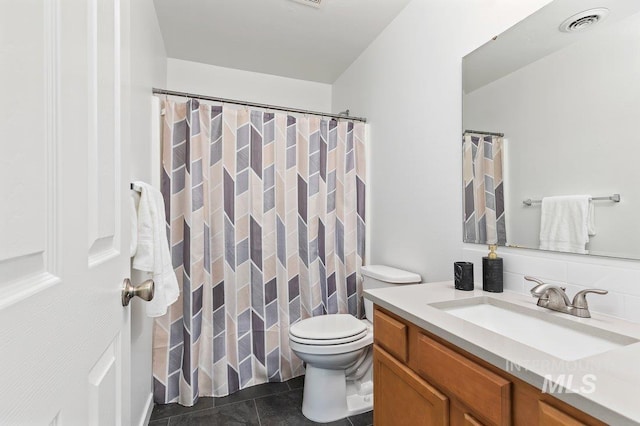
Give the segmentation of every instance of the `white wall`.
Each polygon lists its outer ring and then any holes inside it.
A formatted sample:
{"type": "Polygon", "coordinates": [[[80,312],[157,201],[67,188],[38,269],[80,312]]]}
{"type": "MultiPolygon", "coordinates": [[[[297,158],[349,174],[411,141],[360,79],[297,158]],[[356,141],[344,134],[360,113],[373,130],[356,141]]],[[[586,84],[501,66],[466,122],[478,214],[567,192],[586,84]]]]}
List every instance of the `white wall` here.
{"type": "Polygon", "coordinates": [[[545,4],[548,0],[533,0],[515,2],[508,0],[455,0],[451,1],[413,0],[333,85],[333,111],[349,107],[354,115],[366,116],[370,122],[369,203],[368,218],[370,262],[388,264],[418,272],[428,281],[452,279],[453,261],[458,260],[462,238],[461,187],[461,57],[545,4]]]}
{"type": "MultiPolygon", "coordinates": [[[[347,106],[356,114],[368,117],[370,125],[370,168],[369,189],[373,188],[369,202],[370,262],[390,264],[421,273],[427,281],[451,280],[454,260],[474,261],[476,285],[481,286],[481,257],[489,251],[483,246],[462,244],[461,157],[461,57],[545,4],[548,0],[531,0],[516,2],[505,0],[446,1],[414,0],[407,7],[336,82],[333,88],[333,110],[339,110],[347,106]]],[[[640,322],[640,262],[514,249],[501,248],[497,251],[505,260],[506,290],[528,291],[529,285],[523,282],[523,275],[534,275],[550,281],[569,282],[568,292],[572,295],[580,286],[607,288],[611,294],[604,296],[590,295],[592,310],[640,322]]]]}
{"type": "Polygon", "coordinates": [[[170,58],[167,61],[167,89],[209,96],[260,103],[321,112],[331,112],[331,102],[332,86],[328,84],[289,78],[204,64],[170,58]]]}
{"type": "MultiPolygon", "coordinates": [[[[151,88],[156,86],[163,87],[166,83],[166,54],[152,0],[131,0],[131,122],[132,144],[129,148],[131,156],[131,180],[141,180],[153,183],[158,177],[160,165],[159,159],[152,159],[152,152],[159,153],[159,148],[151,136],[152,129],[151,88]]],[[[131,319],[131,425],[145,425],[152,408],[152,332],[153,320],[145,316],[144,303],[135,298],[130,305],[131,319]]],[[[136,284],[146,279],[136,271],[132,271],[132,281],[136,284]]]]}
{"type": "Polygon", "coordinates": [[[637,160],[640,156],[640,136],[636,130],[637,113],[640,109],[640,57],[637,53],[640,42],[640,14],[636,14],[585,39],[562,49],[465,95],[464,100],[464,128],[503,131],[508,141],[508,155],[506,162],[510,175],[505,181],[505,190],[508,194],[506,212],[508,221],[507,238],[511,245],[538,248],[540,225],[540,203],[526,208],[521,201],[528,198],[539,199],[544,196],[575,194],[607,195],[615,193],[622,193],[622,203],[594,201],[596,228],[596,235],[591,238],[588,246],[590,253],[640,258],[640,226],[636,226],[640,202],[637,196],[637,182],[631,177],[637,174],[637,160]]]}
{"type": "Polygon", "coordinates": [[[160,163],[152,164],[149,158],[149,152],[154,148],[151,138],[151,124],[152,114],[151,107],[153,87],[162,87],[166,85],[167,77],[167,59],[163,41],[152,0],[137,0],[131,2],[131,30],[132,106],[132,136],[133,146],[131,147],[132,161],[131,169],[133,178],[151,182],[160,169],[160,163]]]}

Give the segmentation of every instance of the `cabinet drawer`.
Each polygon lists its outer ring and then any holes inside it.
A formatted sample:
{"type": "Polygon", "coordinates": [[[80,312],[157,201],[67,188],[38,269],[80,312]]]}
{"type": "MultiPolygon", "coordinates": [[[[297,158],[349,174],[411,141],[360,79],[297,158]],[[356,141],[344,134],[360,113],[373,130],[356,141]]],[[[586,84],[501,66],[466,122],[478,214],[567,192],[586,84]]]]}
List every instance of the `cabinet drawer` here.
{"type": "Polygon", "coordinates": [[[501,377],[423,334],[417,333],[415,344],[415,365],[419,373],[433,384],[471,409],[475,415],[492,424],[499,425],[509,425],[511,418],[511,382],[501,377]]]}
{"type": "Polygon", "coordinates": [[[374,315],[374,342],[379,345],[398,359],[406,363],[408,358],[408,326],[386,314],[376,308],[374,315]]]}
{"type": "Polygon", "coordinates": [[[573,417],[542,401],[538,401],[538,405],[539,425],[544,426],[587,426],[573,417]]]}

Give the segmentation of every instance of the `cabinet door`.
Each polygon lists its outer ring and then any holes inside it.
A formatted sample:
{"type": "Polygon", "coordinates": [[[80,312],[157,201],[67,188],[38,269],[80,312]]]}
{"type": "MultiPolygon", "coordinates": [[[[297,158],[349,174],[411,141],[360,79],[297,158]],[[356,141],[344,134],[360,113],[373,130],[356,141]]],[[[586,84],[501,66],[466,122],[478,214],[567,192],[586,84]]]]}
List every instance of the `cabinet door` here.
{"type": "Polygon", "coordinates": [[[441,425],[446,426],[449,422],[447,397],[434,388],[378,346],[374,344],[374,422],[376,426],[384,426],[388,425],[397,426],[441,425]]]}
{"type": "Polygon", "coordinates": [[[573,417],[548,404],[543,401],[538,401],[539,425],[544,426],[584,426],[586,425],[573,417]]]}
{"type": "Polygon", "coordinates": [[[452,400],[450,404],[450,426],[485,426],[469,409],[458,402],[459,401],[452,400]]]}

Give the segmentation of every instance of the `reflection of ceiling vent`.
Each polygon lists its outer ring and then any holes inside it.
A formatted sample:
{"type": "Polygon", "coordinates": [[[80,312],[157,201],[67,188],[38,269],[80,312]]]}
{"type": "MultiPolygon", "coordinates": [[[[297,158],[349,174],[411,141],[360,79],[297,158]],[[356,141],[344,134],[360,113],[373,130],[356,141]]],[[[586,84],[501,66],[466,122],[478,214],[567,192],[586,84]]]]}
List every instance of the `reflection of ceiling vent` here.
{"type": "Polygon", "coordinates": [[[321,1],[323,0],[291,0],[308,6],[319,8],[321,5],[321,1]]]}
{"type": "Polygon", "coordinates": [[[609,12],[608,8],[597,8],[584,11],[574,15],[565,20],[559,27],[560,31],[565,32],[577,32],[591,27],[601,21],[605,19],[609,12]]]}

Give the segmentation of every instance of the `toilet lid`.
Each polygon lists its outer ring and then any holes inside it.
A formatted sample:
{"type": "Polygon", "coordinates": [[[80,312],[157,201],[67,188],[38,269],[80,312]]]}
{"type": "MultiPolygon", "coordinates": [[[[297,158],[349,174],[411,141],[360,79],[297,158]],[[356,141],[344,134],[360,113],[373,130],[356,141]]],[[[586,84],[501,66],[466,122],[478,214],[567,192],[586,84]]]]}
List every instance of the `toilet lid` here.
{"type": "Polygon", "coordinates": [[[302,320],[290,327],[290,335],[307,340],[325,340],[329,341],[344,340],[351,337],[358,337],[367,332],[367,327],[363,322],[348,314],[333,314],[318,316],[302,320]]]}

